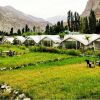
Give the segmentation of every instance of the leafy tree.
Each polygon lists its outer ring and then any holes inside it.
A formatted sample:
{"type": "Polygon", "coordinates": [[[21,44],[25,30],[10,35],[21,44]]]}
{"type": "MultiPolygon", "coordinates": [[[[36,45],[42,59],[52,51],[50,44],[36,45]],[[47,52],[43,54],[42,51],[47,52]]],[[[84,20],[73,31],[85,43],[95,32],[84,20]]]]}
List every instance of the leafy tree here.
{"type": "Polygon", "coordinates": [[[22,30],[18,29],[17,34],[20,35],[21,35],[21,31],[22,30]]]}
{"type": "Polygon", "coordinates": [[[10,31],[10,35],[13,35],[13,26],[10,31]]]}
{"type": "Polygon", "coordinates": [[[33,30],[34,33],[36,31],[36,27],[34,25],[33,30]]]}
{"type": "Polygon", "coordinates": [[[50,26],[50,34],[53,35],[54,31],[52,26],[50,26]]]}
{"type": "Polygon", "coordinates": [[[74,14],[74,31],[79,31],[80,25],[80,17],[78,13],[76,11],[74,14]]]}
{"type": "Polygon", "coordinates": [[[90,33],[89,28],[88,20],[86,16],[84,19],[84,27],[83,31],[84,29],[83,33],[89,34],[90,33]]]}
{"type": "Polygon", "coordinates": [[[67,19],[68,25],[68,29],[71,30],[71,11],[68,11],[67,15],[68,13],[67,19]]]}
{"type": "Polygon", "coordinates": [[[62,22],[61,20],[61,25],[60,29],[61,27],[61,32],[65,31],[64,30],[63,20],[62,22]]]}
{"type": "Polygon", "coordinates": [[[29,29],[27,23],[25,27],[25,32],[29,32],[29,29]]]}
{"type": "Polygon", "coordinates": [[[95,14],[93,10],[91,10],[89,18],[89,25],[91,35],[92,33],[96,33],[96,18],[95,14]]]}
{"type": "Polygon", "coordinates": [[[96,33],[99,34],[100,34],[100,18],[98,21],[97,19],[96,29],[96,33]]]}
{"type": "Polygon", "coordinates": [[[25,30],[23,27],[22,31],[22,35],[25,31],[25,30]]]}
{"type": "Polygon", "coordinates": [[[48,23],[46,27],[45,31],[46,29],[45,33],[48,34],[50,33],[50,29],[49,24],[48,23]]]}
{"type": "Polygon", "coordinates": [[[68,14],[67,18],[68,26],[69,31],[79,31],[80,25],[80,17],[78,13],[76,12],[75,11],[74,15],[72,11],[69,11],[68,14]]]}

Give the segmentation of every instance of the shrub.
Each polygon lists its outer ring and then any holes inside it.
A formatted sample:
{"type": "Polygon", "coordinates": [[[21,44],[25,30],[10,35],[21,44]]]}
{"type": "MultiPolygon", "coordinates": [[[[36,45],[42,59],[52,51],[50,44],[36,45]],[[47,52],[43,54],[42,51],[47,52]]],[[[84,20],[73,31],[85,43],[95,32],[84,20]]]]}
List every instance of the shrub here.
{"type": "Polygon", "coordinates": [[[93,51],[89,50],[88,49],[85,53],[85,55],[93,55],[95,53],[93,51]]]}
{"type": "Polygon", "coordinates": [[[97,56],[100,58],[100,51],[96,51],[95,54],[97,56]]]}
{"type": "Polygon", "coordinates": [[[69,55],[78,56],[82,53],[78,50],[68,50],[67,53],[69,55]]]}
{"type": "Polygon", "coordinates": [[[33,52],[48,52],[52,53],[65,54],[76,56],[78,56],[82,53],[78,50],[73,50],[75,49],[71,50],[67,50],[55,48],[49,47],[39,46],[41,47],[34,46],[36,47],[30,47],[30,51],[33,52]]]}

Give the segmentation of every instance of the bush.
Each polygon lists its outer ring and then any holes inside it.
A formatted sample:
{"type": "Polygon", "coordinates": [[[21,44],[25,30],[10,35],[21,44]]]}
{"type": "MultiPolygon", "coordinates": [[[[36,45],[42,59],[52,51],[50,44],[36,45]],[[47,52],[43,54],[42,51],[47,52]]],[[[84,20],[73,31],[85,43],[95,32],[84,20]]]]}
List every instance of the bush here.
{"type": "Polygon", "coordinates": [[[78,50],[67,50],[55,48],[49,47],[39,46],[41,47],[33,46],[35,47],[30,47],[30,51],[33,52],[48,52],[52,53],[65,54],[74,56],[78,56],[82,53],[78,50]]]}
{"type": "Polygon", "coordinates": [[[100,51],[96,51],[95,54],[97,56],[100,58],[100,51]]]}
{"type": "Polygon", "coordinates": [[[89,50],[88,49],[85,53],[85,55],[93,55],[95,53],[93,51],[89,50]]]}
{"type": "Polygon", "coordinates": [[[78,56],[82,53],[78,50],[68,50],[67,53],[69,55],[78,56]]]}

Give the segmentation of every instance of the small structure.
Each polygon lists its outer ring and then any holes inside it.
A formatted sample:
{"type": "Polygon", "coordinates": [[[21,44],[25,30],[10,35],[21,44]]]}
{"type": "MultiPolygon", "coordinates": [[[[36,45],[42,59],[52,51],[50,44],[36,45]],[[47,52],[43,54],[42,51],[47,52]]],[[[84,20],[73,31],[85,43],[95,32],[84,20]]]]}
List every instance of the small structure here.
{"type": "Polygon", "coordinates": [[[60,36],[58,35],[45,35],[43,39],[42,38],[40,42],[42,46],[53,47],[58,47],[60,45],[61,41],[60,36]]]}
{"type": "Polygon", "coordinates": [[[88,44],[92,49],[92,47],[96,50],[100,50],[100,35],[94,34],[89,35],[90,37],[88,43],[88,44]]]}
{"type": "Polygon", "coordinates": [[[33,36],[28,36],[25,41],[25,44],[28,45],[38,45],[39,43],[44,37],[43,35],[35,35],[33,36]]]}
{"type": "Polygon", "coordinates": [[[86,39],[85,41],[85,36],[83,35],[65,35],[65,36],[61,43],[62,43],[62,47],[70,49],[77,49],[82,48],[87,45],[88,45],[88,41],[86,39]]]}
{"type": "Polygon", "coordinates": [[[16,44],[23,44],[25,41],[26,40],[25,37],[21,36],[16,36],[14,39],[13,43],[16,44]]]}
{"type": "Polygon", "coordinates": [[[2,43],[5,44],[13,44],[14,38],[13,37],[5,36],[4,36],[2,40],[2,43]]]}

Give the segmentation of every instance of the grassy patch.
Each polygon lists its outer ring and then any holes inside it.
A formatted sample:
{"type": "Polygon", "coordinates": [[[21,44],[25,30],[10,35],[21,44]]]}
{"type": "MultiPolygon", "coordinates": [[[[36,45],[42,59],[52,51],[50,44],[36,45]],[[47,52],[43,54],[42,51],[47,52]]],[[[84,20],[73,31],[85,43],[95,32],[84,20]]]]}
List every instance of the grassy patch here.
{"type": "MultiPolygon", "coordinates": [[[[0,72],[0,82],[5,82],[9,84],[16,89],[22,90],[23,91],[28,94],[35,99],[100,99],[100,68],[98,67],[92,69],[85,67],[87,66],[83,63],[79,63],[81,64],[74,64],[68,65],[70,64],[60,66],[60,67],[57,65],[51,67],[45,68],[47,67],[37,69],[33,69],[29,70],[28,69],[18,70],[8,71],[0,72]]],[[[39,66],[41,66],[40,64],[39,66]]],[[[67,60],[66,61],[67,63],[67,60]]]]}
{"type": "Polygon", "coordinates": [[[14,67],[26,65],[30,64],[34,64],[41,61],[43,62],[56,59],[68,58],[68,56],[67,55],[63,55],[62,53],[62,55],[58,54],[42,53],[38,53],[34,52],[36,53],[28,53],[23,55],[11,57],[7,57],[3,58],[5,57],[0,57],[0,66],[1,68],[6,67],[14,67]]]}

